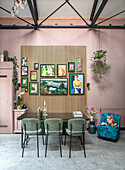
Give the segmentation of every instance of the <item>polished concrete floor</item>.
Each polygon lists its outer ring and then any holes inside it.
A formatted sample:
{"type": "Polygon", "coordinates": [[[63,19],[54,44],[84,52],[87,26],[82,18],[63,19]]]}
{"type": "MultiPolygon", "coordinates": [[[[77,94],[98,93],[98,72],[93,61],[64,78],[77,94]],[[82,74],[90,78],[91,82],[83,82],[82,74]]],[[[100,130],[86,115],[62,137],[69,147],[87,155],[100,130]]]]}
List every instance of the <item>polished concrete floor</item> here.
{"type": "Polygon", "coordinates": [[[39,139],[40,143],[40,155],[39,159],[37,156],[36,147],[36,140],[35,136],[32,136],[26,148],[24,153],[24,157],[22,159],[21,154],[22,150],[20,146],[20,135],[18,134],[0,134],[0,170],[94,170],[125,170],[125,131],[121,131],[120,138],[116,143],[100,139],[98,139],[96,134],[90,134],[86,131],[86,138],[85,142],[87,158],[84,158],[82,147],[78,138],[73,138],[72,153],[72,158],[68,158],[69,148],[69,138],[67,138],[67,142],[66,146],[62,146],[63,155],[62,159],[59,155],[59,150],[58,137],[49,137],[49,144],[47,156],[46,158],[44,157],[45,145],[42,145],[42,140],[41,135],[39,139]]]}

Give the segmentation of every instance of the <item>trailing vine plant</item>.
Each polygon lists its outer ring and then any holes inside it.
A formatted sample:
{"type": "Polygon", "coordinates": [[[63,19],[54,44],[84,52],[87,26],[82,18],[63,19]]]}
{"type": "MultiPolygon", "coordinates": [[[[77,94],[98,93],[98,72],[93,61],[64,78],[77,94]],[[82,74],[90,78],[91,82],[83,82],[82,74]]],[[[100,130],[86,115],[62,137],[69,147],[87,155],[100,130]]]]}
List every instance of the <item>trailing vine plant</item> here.
{"type": "Polygon", "coordinates": [[[14,85],[16,91],[17,89],[18,91],[18,73],[17,68],[19,67],[17,63],[17,59],[15,55],[13,58],[11,58],[13,61],[13,77],[12,81],[14,85]]]}
{"type": "Polygon", "coordinates": [[[99,79],[102,79],[103,77],[106,73],[109,68],[110,70],[110,66],[107,66],[106,62],[107,58],[106,60],[106,55],[107,51],[105,50],[98,50],[94,52],[93,51],[93,55],[90,60],[92,62],[91,65],[91,71],[96,74],[99,79]]]}

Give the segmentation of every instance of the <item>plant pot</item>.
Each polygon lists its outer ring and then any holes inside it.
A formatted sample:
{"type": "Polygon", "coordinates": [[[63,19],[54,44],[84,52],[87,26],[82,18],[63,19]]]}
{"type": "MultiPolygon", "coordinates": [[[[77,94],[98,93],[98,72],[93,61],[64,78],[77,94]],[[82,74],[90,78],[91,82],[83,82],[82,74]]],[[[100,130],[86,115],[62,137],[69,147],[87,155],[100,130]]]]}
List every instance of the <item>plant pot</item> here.
{"type": "Polygon", "coordinates": [[[22,110],[22,106],[17,106],[17,110],[22,110]]]}
{"type": "Polygon", "coordinates": [[[91,121],[93,121],[93,116],[90,116],[91,121]]]}

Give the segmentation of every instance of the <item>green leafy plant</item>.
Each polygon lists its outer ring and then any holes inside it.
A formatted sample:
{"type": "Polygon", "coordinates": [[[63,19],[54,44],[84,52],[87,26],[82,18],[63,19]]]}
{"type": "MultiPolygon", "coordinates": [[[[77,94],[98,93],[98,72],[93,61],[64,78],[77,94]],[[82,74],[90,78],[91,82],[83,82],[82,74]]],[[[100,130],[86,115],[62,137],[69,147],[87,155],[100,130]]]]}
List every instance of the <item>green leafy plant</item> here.
{"type": "Polygon", "coordinates": [[[19,67],[17,63],[17,59],[15,55],[13,58],[11,58],[13,61],[13,77],[12,81],[16,90],[18,90],[18,73],[17,68],[19,67]]]}
{"type": "Polygon", "coordinates": [[[18,104],[18,105],[20,109],[23,105],[23,102],[21,102],[18,104]]]}
{"type": "Polygon", "coordinates": [[[107,70],[110,69],[110,68],[111,67],[106,65],[106,59],[107,61],[106,56],[107,51],[105,50],[98,50],[94,52],[93,53],[93,57],[91,57],[90,61],[92,62],[91,65],[91,71],[96,74],[98,75],[96,76],[100,79],[102,79],[104,75],[105,75],[107,70]]]}

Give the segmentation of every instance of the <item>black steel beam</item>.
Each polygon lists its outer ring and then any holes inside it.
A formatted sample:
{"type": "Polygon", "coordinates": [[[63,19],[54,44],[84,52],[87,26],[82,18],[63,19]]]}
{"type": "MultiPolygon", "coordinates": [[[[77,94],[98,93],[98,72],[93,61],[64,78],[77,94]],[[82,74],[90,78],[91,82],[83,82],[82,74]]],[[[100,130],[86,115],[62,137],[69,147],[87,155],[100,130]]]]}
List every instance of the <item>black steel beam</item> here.
{"type": "Polygon", "coordinates": [[[65,2],[61,5],[55,10],[47,17],[39,24],[39,26],[44,22],[57,11],[67,3],[65,2]]]}
{"type": "Polygon", "coordinates": [[[38,25],[37,21],[37,17],[34,9],[33,10],[33,6],[31,0],[27,0],[30,11],[34,22],[36,26],[38,25]]]}
{"type": "MultiPolygon", "coordinates": [[[[14,16],[17,18],[27,23],[27,24],[31,24],[29,25],[34,26],[34,24],[29,23],[29,22],[17,16],[14,16]]],[[[1,9],[10,14],[11,14],[11,12],[2,7],[0,7],[0,9],[1,9]]]]}
{"type": "Polygon", "coordinates": [[[37,5],[36,0],[33,0],[34,8],[36,15],[36,19],[39,20],[38,15],[37,5]]]}
{"type": "Polygon", "coordinates": [[[94,16],[95,12],[97,6],[98,0],[94,0],[93,7],[91,12],[90,21],[92,21],[94,16]]]}
{"type": "MultiPolygon", "coordinates": [[[[86,25],[41,25],[37,27],[39,28],[43,28],[41,29],[48,28],[68,28],[75,29],[73,28],[80,29],[90,29],[88,28],[93,29],[125,29],[125,25],[121,26],[104,25],[100,26],[95,26],[91,27],[86,25]]],[[[36,27],[34,26],[35,27],[31,26],[27,26],[29,25],[25,26],[11,25],[0,25],[0,29],[33,29],[36,27]]]]}
{"type": "Polygon", "coordinates": [[[86,21],[78,12],[71,4],[70,2],[69,4],[69,0],[66,0],[66,1],[69,5],[80,17],[86,24],[87,25],[89,25],[86,21]]]}
{"type": "Polygon", "coordinates": [[[93,26],[97,20],[98,18],[105,6],[108,1],[109,0],[103,0],[94,18],[92,21],[91,26],[93,26]]]}
{"type": "Polygon", "coordinates": [[[102,22],[97,23],[96,26],[110,19],[115,17],[116,16],[121,14],[125,12],[125,10],[122,11],[106,19],[101,21],[102,22]]]}

